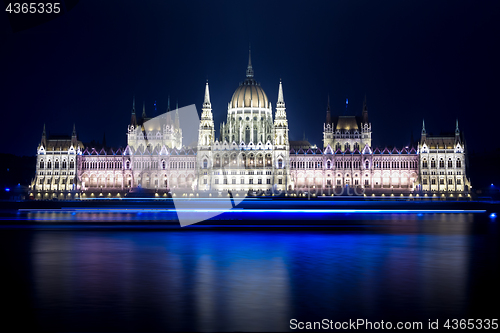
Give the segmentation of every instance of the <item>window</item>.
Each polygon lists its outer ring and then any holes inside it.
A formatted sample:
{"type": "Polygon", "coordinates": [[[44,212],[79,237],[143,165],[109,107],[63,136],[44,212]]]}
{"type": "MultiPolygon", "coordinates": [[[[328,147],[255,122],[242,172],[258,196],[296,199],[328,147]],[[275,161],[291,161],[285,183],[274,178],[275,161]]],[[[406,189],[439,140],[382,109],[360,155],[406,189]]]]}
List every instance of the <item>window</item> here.
{"type": "Polygon", "coordinates": [[[452,185],[453,183],[452,179],[450,179],[452,178],[448,179],[448,185],[452,185]]]}
{"type": "Polygon", "coordinates": [[[232,180],[232,184],[235,185],[236,184],[236,180],[234,177],[232,180]]]}
{"type": "Polygon", "coordinates": [[[42,159],[39,164],[39,168],[44,168],[44,162],[42,159]]]}
{"type": "Polygon", "coordinates": [[[223,184],[226,185],[228,184],[227,179],[228,178],[224,178],[223,180],[223,184]]]}
{"type": "Polygon", "coordinates": [[[359,185],[359,180],[357,179],[354,180],[354,185],[359,185]]]}
{"type": "Polygon", "coordinates": [[[331,167],[331,163],[329,159],[327,162],[327,169],[330,169],[331,167]]]}
{"type": "Polygon", "coordinates": [[[431,179],[431,183],[432,185],[436,185],[436,179],[432,178],[434,179],[431,179]]]}
{"type": "Polygon", "coordinates": [[[444,185],[444,179],[442,178],[440,178],[440,185],[444,185]]]}
{"type": "Polygon", "coordinates": [[[436,166],[435,160],[433,158],[431,161],[431,168],[435,168],[436,166]]]}
{"type": "Polygon", "coordinates": [[[444,161],[445,160],[441,159],[440,158],[439,165],[440,168],[444,168],[444,161]]]}
{"type": "Polygon", "coordinates": [[[448,168],[452,168],[452,163],[453,165],[451,158],[448,160],[448,168]]]}
{"type": "Polygon", "coordinates": [[[208,167],[208,163],[207,159],[204,159],[203,162],[203,168],[207,169],[206,168],[208,167]]]}
{"type": "Polygon", "coordinates": [[[365,186],[369,186],[369,179],[365,179],[364,184],[365,186]]]}
{"type": "Polygon", "coordinates": [[[206,177],[203,181],[203,184],[207,184],[207,180],[206,177]]]}
{"type": "Polygon", "coordinates": [[[217,177],[215,180],[215,184],[219,184],[219,180],[217,177]]]}
{"type": "Polygon", "coordinates": [[[341,180],[339,179],[337,179],[337,185],[341,185],[341,180]]]}
{"type": "Polygon", "coordinates": [[[369,162],[367,159],[365,162],[365,168],[368,169],[369,169],[369,162]]]}
{"type": "Polygon", "coordinates": [[[457,160],[457,168],[461,168],[461,161],[459,157],[457,160]]]}
{"type": "Polygon", "coordinates": [[[267,178],[269,179],[266,179],[266,184],[269,184],[267,185],[271,184],[271,179],[267,178]]]}
{"type": "Polygon", "coordinates": [[[244,184],[244,178],[241,178],[240,180],[240,184],[244,184]]]}
{"type": "Polygon", "coordinates": [[[253,178],[250,178],[249,180],[249,184],[253,184],[253,178]]]}
{"type": "Polygon", "coordinates": [[[281,186],[282,182],[282,179],[280,179],[282,178],[278,179],[278,184],[280,184],[281,186]]]}
{"type": "Polygon", "coordinates": [[[461,185],[461,179],[457,179],[457,185],[461,185]]]}
{"type": "Polygon", "coordinates": [[[423,179],[423,184],[426,185],[428,184],[428,180],[427,179],[423,179]]]}
{"type": "Polygon", "coordinates": [[[279,169],[283,168],[283,163],[282,159],[278,159],[278,167],[279,169]]]}

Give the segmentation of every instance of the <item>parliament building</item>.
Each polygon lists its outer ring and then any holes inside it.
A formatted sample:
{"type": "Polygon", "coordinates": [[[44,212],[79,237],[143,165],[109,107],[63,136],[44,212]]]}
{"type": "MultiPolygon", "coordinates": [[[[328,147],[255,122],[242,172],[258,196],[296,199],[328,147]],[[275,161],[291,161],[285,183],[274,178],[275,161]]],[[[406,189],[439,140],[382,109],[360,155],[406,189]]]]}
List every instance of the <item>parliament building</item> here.
{"type": "Polygon", "coordinates": [[[393,196],[418,198],[469,197],[471,186],[467,175],[465,142],[457,123],[453,136],[429,136],[423,124],[419,142],[414,147],[390,148],[372,147],[372,130],[366,100],[360,116],[333,116],[328,105],[323,126],[323,144],[319,147],[306,141],[290,141],[286,108],[282,83],[280,81],[274,115],[272,105],[262,87],[255,78],[250,56],[245,80],[237,87],[228,105],[227,120],[221,124],[218,138],[216,138],[208,82],[206,83],[197,143],[190,146],[184,144],[178,109],[167,113],[163,121],[151,127],[144,106],[141,117],[136,116],[135,100],[127,133],[127,147],[118,149],[86,146],[77,138],[75,127],[70,137],[48,137],[44,126],[42,137],[37,149],[36,175],[31,183],[30,198],[36,200],[70,200],[90,198],[120,198],[143,194],[161,198],[173,196],[213,196],[241,195],[334,196],[357,195],[382,197],[393,196]]]}

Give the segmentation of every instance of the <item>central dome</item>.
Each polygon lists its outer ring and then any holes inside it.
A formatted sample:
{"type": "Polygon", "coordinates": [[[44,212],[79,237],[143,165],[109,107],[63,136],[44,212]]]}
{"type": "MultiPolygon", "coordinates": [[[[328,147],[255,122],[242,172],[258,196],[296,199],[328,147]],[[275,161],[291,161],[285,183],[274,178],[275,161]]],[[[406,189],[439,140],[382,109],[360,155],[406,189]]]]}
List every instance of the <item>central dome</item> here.
{"type": "Polygon", "coordinates": [[[264,91],[259,84],[252,79],[250,80],[248,79],[240,85],[233,94],[230,105],[231,108],[242,107],[257,107],[268,108],[268,100],[267,96],[264,91]]]}
{"type": "Polygon", "coordinates": [[[237,88],[232,97],[230,104],[230,108],[254,107],[268,108],[268,99],[265,93],[258,83],[254,79],[254,75],[253,68],[251,62],[251,53],[249,50],[249,60],[246,73],[246,80],[237,88]]]}

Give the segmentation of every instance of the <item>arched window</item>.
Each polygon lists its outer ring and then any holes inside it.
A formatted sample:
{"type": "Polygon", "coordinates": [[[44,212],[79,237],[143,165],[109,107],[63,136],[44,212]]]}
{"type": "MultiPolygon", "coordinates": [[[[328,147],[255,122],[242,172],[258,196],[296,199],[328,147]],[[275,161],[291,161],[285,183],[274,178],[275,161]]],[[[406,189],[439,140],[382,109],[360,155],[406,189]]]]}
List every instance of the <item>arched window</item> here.
{"type": "Polygon", "coordinates": [[[166,168],[166,164],[165,160],[162,160],[162,169],[165,169],[166,168]]]}
{"type": "Polygon", "coordinates": [[[58,169],[59,167],[59,160],[55,160],[55,168],[58,169]]]}
{"type": "Polygon", "coordinates": [[[369,169],[369,162],[367,159],[365,162],[365,168],[368,169],[369,169]]]}
{"type": "Polygon", "coordinates": [[[444,160],[441,158],[439,162],[439,166],[440,168],[444,168],[444,160]]]}
{"type": "Polygon", "coordinates": [[[67,168],[67,164],[66,160],[63,160],[62,164],[62,168],[65,169],[67,168]]]}
{"type": "Polygon", "coordinates": [[[130,169],[130,160],[127,160],[126,163],[126,169],[130,169]]]}
{"type": "Polygon", "coordinates": [[[45,163],[44,163],[43,159],[41,159],[39,164],[39,168],[43,169],[45,167],[45,163]]]}
{"type": "Polygon", "coordinates": [[[279,169],[283,168],[283,162],[281,158],[279,159],[278,160],[278,167],[279,169]]]}
{"type": "Polygon", "coordinates": [[[203,167],[204,169],[208,168],[208,161],[209,160],[205,159],[203,161],[203,167]]]}
{"type": "Polygon", "coordinates": [[[436,167],[436,163],[434,159],[434,157],[431,161],[431,168],[435,168],[436,167]]]}
{"type": "Polygon", "coordinates": [[[250,128],[247,126],[245,130],[245,142],[247,145],[250,141],[250,128]]]}
{"type": "Polygon", "coordinates": [[[422,167],[425,168],[429,167],[428,166],[428,163],[426,159],[424,159],[422,163],[422,167]]]}
{"type": "Polygon", "coordinates": [[[327,169],[330,169],[331,167],[331,162],[329,159],[327,162],[327,169]]]}
{"type": "Polygon", "coordinates": [[[47,163],[47,168],[50,169],[52,168],[52,164],[50,160],[48,160],[47,163]]]}
{"type": "Polygon", "coordinates": [[[459,157],[457,160],[457,168],[461,168],[461,160],[459,157]]]}
{"type": "Polygon", "coordinates": [[[448,163],[448,168],[452,168],[453,163],[452,162],[451,158],[449,158],[448,163]]]}

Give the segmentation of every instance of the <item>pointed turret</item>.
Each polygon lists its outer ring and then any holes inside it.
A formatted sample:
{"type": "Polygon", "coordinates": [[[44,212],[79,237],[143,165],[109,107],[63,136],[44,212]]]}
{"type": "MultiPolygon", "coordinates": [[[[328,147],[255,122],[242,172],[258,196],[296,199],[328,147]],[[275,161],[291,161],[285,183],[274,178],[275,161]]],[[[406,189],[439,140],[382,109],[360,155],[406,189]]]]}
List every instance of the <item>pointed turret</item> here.
{"type": "Polygon", "coordinates": [[[215,129],[214,125],[211,105],[210,100],[208,81],[206,83],[204,101],[202,108],[202,112],[201,117],[199,133],[199,150],[201,146],[201,149],[208,149],[212,142],[214,142],[215,129]]]}
{"type": "Polygon", "coordinates": [[[331,126],[331,118],[330,101],[329,95],[328,93],[327,105],[326,122],[326,124],[330,124],[331,126]]]}
{"type": "Polygon", "coordinates": [[[204,99],[203,108],[211,108],[211,106],[209,90],[208,80],[207,79],[205,93],[204,99]]]}
{"type": "Polygon", "coordinates": [[[288,126],[286,114],[285,104],[283,94],[282,82],[280,81],[279,87],[278,100],[276,107],[276,110],[274,123],[275,141],[275,145],[277,145],[283,149],[287,149],[289,145],[288,136],[288,126]]]}
{"type": "Polygon", "coordinates": [[[135,95],[133,98],[133,106],[131,114],[131,125],[136,126],[137,124],[137,122],[135,110],[135,95]]]}
{"type": "Polygon", "coordinates": [[[246,73],[246,74],[247,79],[253,79],[254,76],[254,72],[252,67],[251,58],[251,49],[249,49],[249,59],[247,68],[246,73]]]}
{"type": "Polygon", "coordinates": [[[423,120],[422,126],[421,137],[421,141],[424,142],[426,138],[425,120],[423,120]]]}
{"type": "Polygon", "coordinates": [[[178,129],[180,128],[179,114],[178,109],[178,101],[176,104],[175,121],[175,128],[178,129]]]}
{"type": "Polygon", "coordinates": [[[283,94],[282,86],[282,82],[280,79],[279,89],[277,105],[277,107],[281,107],[284,108],[285,106],[285,104],[283,94]]]}
{"type": "Polygon", "coordinates": [[[457,142],[460,141],[460,132],[458,123],[458,119],[456,119],[456,124],[455,135],[455,139],[457,142]]]}
{"type": "Polygon", "coordinates": [[[168,94],[167,107],[167,112],[171,110],[170,107],[170,97],[168,94]]]}
{"type": "Polygon", "coordinates": [[[46,146],[46,133],[45,124],[44,122],[43,129],[41,143],[45,148],[46,146]]]}
{"type": "Polygon", "coordinates": [[[143,108],[142,117],[143,119],[147,118],[145,108],[145,103],[143,100],[143,108]]]}
{"type": "Polygon", "coordinates": [[[76,147],[77,139],[76,127],[74,123],[73,128],[71,142],[74,147],[76,147]]]}
{"type": "Polygon", "coordinates": [[[368,117],[368,112],[367,105],[366,94],[363,102],[362,119],[364,124],[367,124],[369,122],[368,117]]]}

